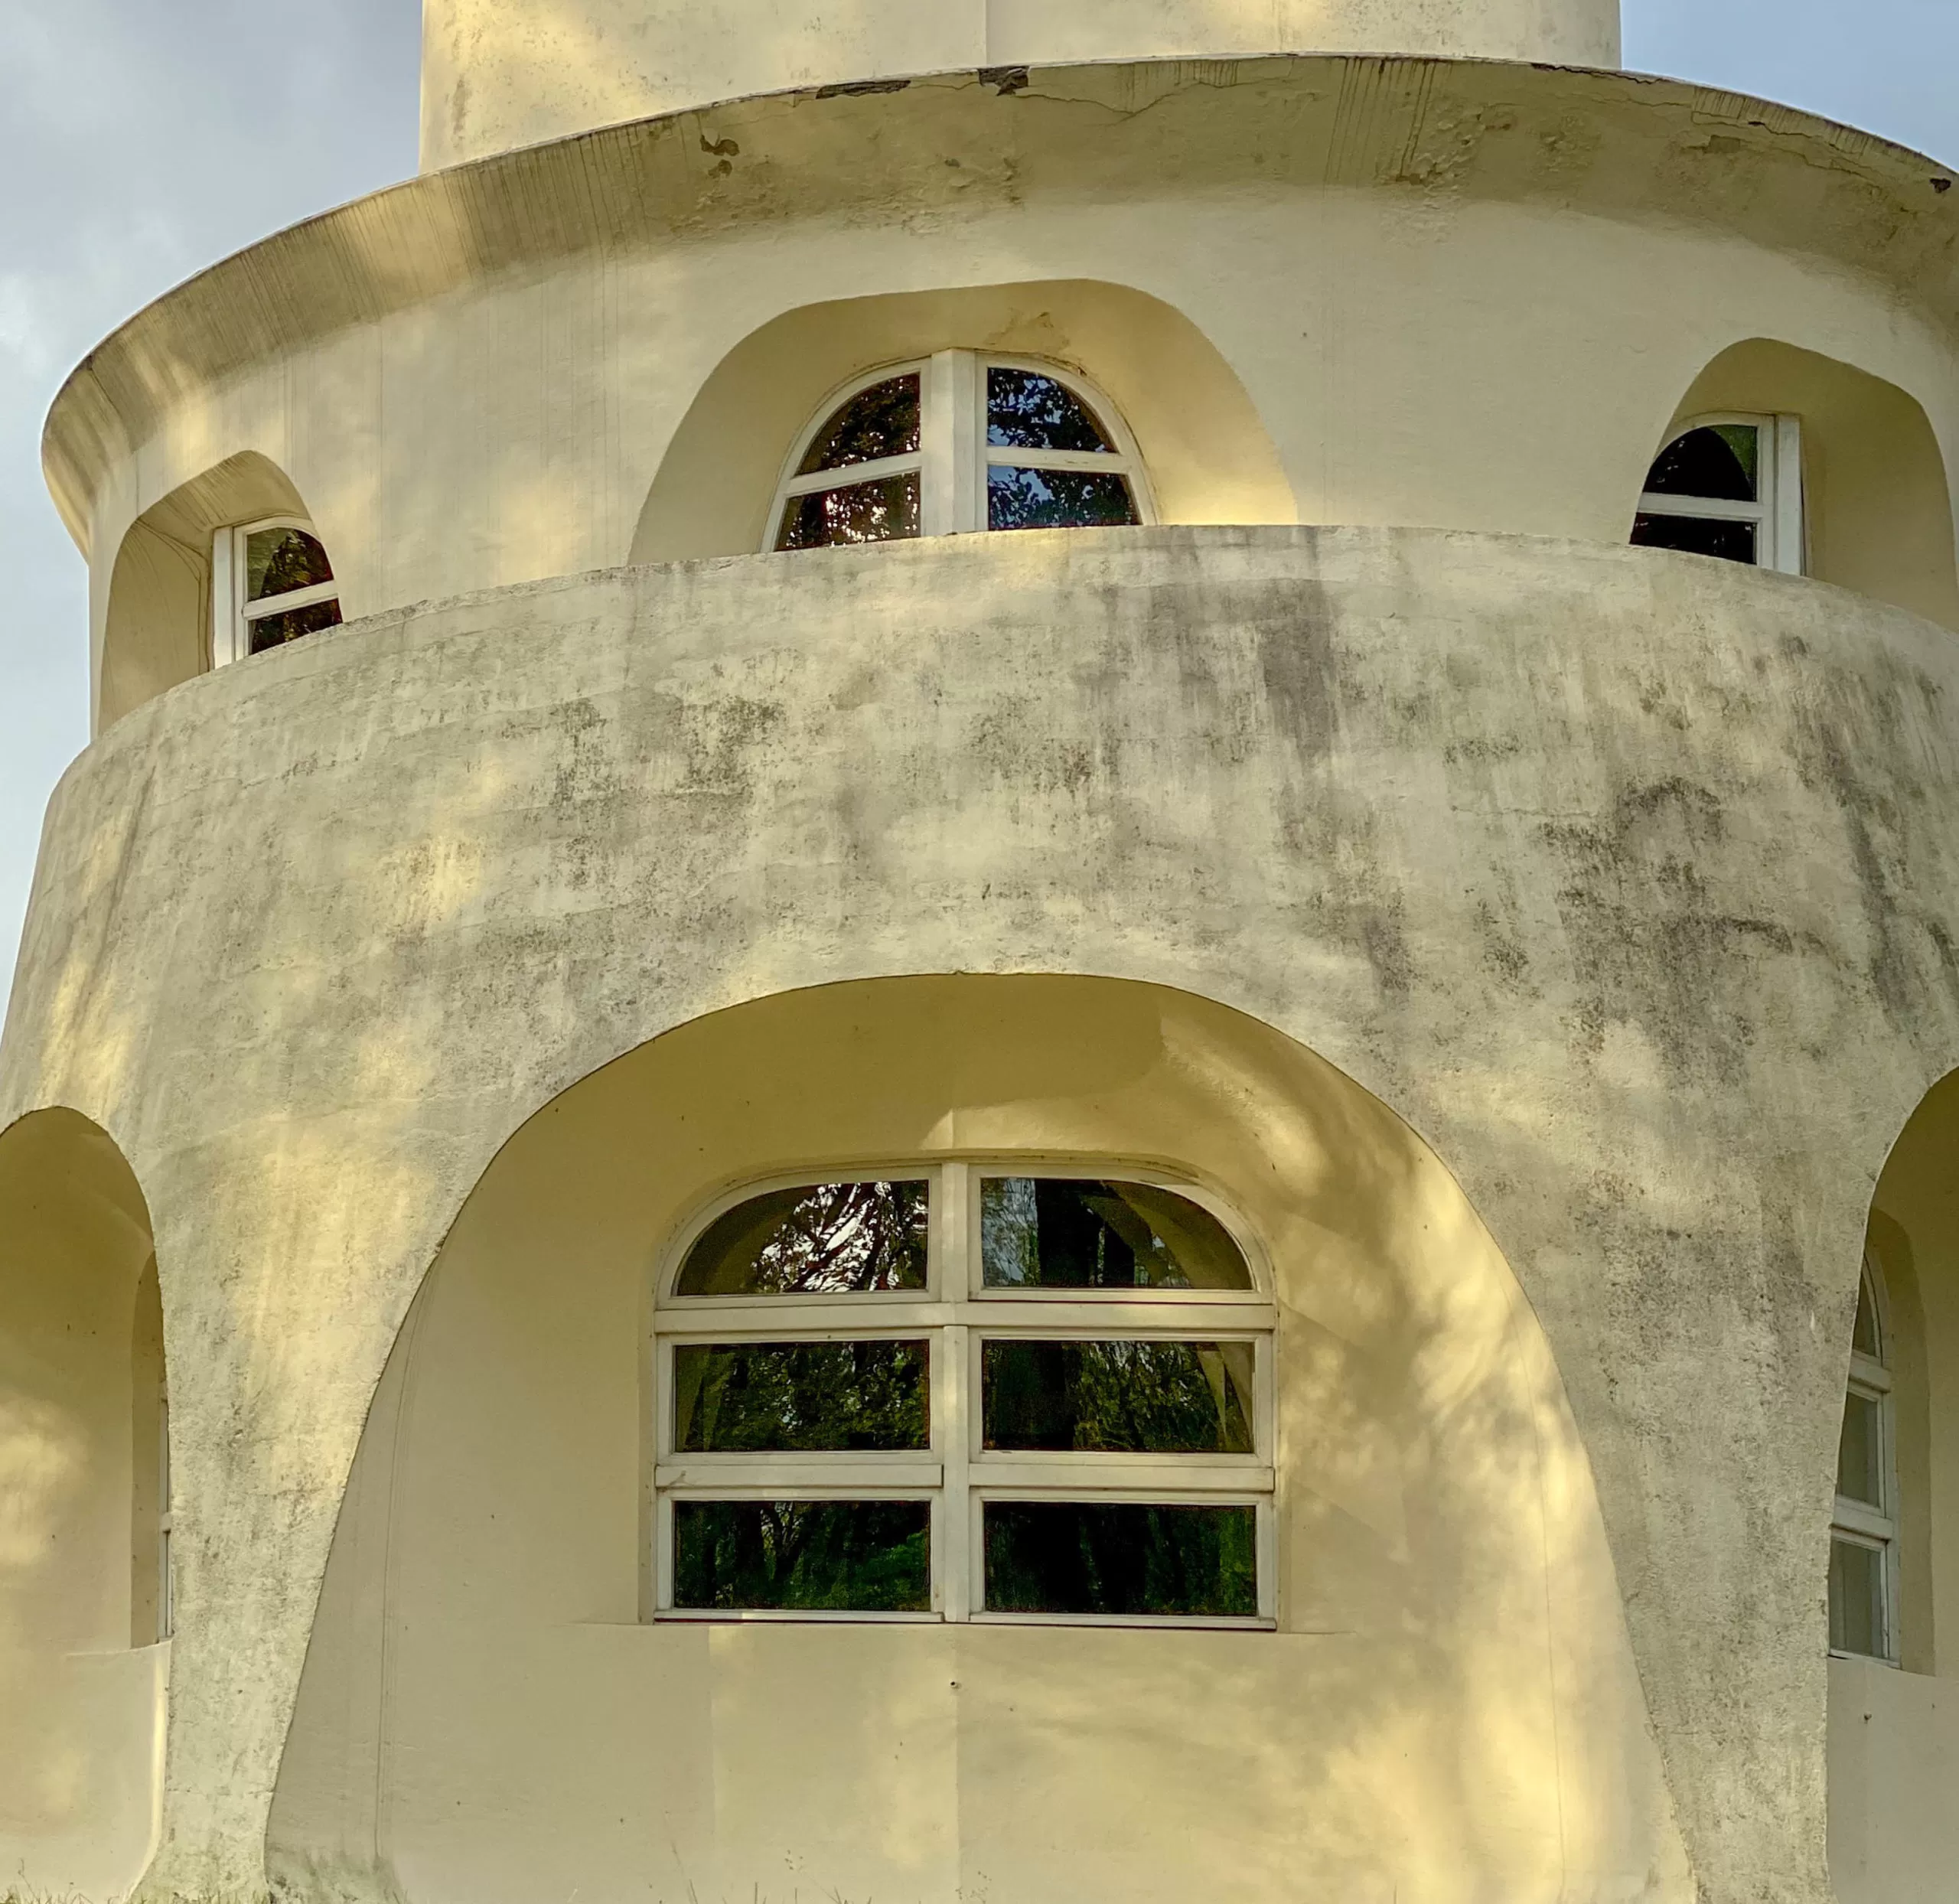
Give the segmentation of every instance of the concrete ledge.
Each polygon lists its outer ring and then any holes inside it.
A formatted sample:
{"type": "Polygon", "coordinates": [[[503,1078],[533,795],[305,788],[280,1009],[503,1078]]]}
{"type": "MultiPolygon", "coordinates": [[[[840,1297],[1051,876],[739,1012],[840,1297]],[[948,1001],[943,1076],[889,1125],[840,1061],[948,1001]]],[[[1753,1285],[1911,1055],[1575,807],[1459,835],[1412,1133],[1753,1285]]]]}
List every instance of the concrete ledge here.
{"type": "Polygon", "coordinates": [[[1077,531],[614,571],[406,610],[181,686],[121,722],[71,770],[54,800],[0,1061],[0,1124],[45,1104],[82,1110],[122,1144],[153,1212],[174,1366],[192,1342],[207,1382],[177,1405],[183,1576],[160,1891],[231,1896],[260,1886],[266,1814],[347,1467],[396,1329],[447,1227],[500,1144],[556,1092],[665,1029],[742,999],[846,978],[960,970],[1090,972],[1175,986],[1254,1014],[1322,1054],[1400,1110],[1455,1169],[1514,1265],[1552,1342],[1596,1470],[1644,1687],[1691,1855],[1708,1899],[1825,1899],[1822,1573],[1846,1337],[1871,1182],[1912,1104],[1959,1056],[1959,653],[1951,635],[1902,613],[1790,579],[1625,548],[1417,531],[1077,531]]]}

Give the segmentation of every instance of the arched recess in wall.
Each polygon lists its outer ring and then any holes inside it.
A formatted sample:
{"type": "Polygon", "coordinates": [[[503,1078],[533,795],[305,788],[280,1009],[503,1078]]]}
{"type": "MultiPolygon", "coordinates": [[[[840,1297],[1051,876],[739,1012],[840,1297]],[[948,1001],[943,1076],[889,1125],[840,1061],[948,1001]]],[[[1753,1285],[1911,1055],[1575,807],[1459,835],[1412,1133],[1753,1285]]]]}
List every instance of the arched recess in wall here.
{"type": "Polygon", "coordinates": [[[0,1133],[0,1871],[26,1896],[106,1898],[126,1895],[148,1863],[160,1774],[166,1651],[158,1642],[165,1397],[161,1332],[149,1213],[135,1178],[111,1137],[80,1114],[59,1110],[36,1113],[0,1133]]]}
{"type": "MultiPolygon", "coordinates": [[[[1830,1830],[1832,1875],[1843,1904],[1939,1894],[1959,1865],[1959,1827],[1950,1800],[1959,1777],[1959,1071],[1938,1083],[1921,1102],[1885,1164],[1873,1197],[1866,1241],[1871,1271],[1882,1296],[1881,1357],[1886,1393],[1876,1488],[1853,1492],[1886,1493],[1896,1535],[1889,1587],[1895,1664],[1840,1655],[1830,1664],[1830,1830]]],[[[1851,1465],[1863,1436],[1851,1436],[1851,1465]]]]}
{"type": "Polygon", "coordinates": [[[1800,419],[1807,574],[1959,629],[1959,572],[1955,571],[1954,527],[1948,471],[1935,432],[1920,402],[1896,385],[1839,360],[1773,340],[1756,339],[1735,344],[1713,360],[1688,390],[1664,436],[1667,442],[1694,420],[1719,415],[1792,416],[1800,419]]]}
{"type": "Polygon", "coordinates": [[[826,396],[855,374],[944,349],[969,349],[1048,360],[1084,374],[1119,406],[1148,467],[1161,521],[1168,523],[1291,523],[1299,520],[1296,502],[1275,447],[1243,384],[1212,343],[1180,311],[1146,293],[1103,281],[1061,280],[872,296],[808,305],[777,317],[735,345],[705,382],[669,445],[634,533],[630,558],[634,563],[753,553],[762,547],[769,510],[790,450],[826,396]]]}
{"type": "Polygon", "coordinates": [[[276,517],[305,517],[308,513],[295,487],[279,467],[260,453],[244,452],[172,491],[132,523],[119,549],[111,579],[99,660],[96,725],[98,732],[174,685],[207,670],[212,664],[211,547],[219,528],[276,517]]]}
{"type": "Polygon", "coordinates": [[[1545,1339],[1504,1261],[1447,1170],[1394,1113],[1311,1052],[1260,1022],[1183,992],[1084,977],[970,976],[869,980],[764,998],[683,1025],[569,1089],[510,1139],[473,1192],[424,1283],[375,1398],[343,1508],[278,1785],[268,1846],[274,1874],[514,1901],[539,1891],[781,1895],[786,1870],[806,1894],[951,1897],[976,1868],[1003,1896],[1063,1898],[1486,1894],[1553,1904],[1567,1870],[1596,1873],[1598,1890],[1686,1901],[1693,1893],[1635,1672],[1590,1472],[1545,1339]],[[947,1167],[1045,1159],[1097,1178],[1151,1170],[1203,1188],[1242,1225],[1271,1303],[1276,1631],[970,1624],[693,1624],[650,1618],[650,1531],[664,1481],[650,1458],[649,1344],[663,1249],[714,1198],[770,1179],[947,1167]],[[1136,1831],[1136,1794],[1147,1792],[1154,1829],[1136,1831]]]}

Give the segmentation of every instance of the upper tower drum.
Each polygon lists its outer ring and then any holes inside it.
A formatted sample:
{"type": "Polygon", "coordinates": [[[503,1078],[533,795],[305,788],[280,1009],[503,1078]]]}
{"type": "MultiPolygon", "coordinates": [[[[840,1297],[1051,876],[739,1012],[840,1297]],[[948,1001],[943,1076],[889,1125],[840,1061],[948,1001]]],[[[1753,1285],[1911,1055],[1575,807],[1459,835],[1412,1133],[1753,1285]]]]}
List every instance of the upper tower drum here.
{"type": "Polygon", "coordinates": [[[422,161],[424,171],[616,122],[767,92],[986,67],[1172,57],[1230,58],[1286,53],[1371,53],[1494,58],[1614,67],[1620,57],[1618,0],[425,0],[422,161]]]}

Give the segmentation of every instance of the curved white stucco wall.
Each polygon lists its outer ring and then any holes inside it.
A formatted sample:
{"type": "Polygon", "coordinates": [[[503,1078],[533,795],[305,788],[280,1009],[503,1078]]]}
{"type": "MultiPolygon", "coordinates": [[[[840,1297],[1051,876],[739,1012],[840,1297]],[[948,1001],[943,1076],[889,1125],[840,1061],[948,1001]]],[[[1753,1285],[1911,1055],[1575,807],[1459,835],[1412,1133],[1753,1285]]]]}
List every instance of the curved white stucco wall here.
{"type": "Polygon", "coordinates": [[[568,0],[546,8],[530,0],[425,0],[422,163],[425,171],[613,122],[761,93],[944,70],[1100,60],[1322,52],[1423,54],[1615,67],[1619,58],[1619,0],[1087,0],[1062,8],[1039,0],[568,0]]]}

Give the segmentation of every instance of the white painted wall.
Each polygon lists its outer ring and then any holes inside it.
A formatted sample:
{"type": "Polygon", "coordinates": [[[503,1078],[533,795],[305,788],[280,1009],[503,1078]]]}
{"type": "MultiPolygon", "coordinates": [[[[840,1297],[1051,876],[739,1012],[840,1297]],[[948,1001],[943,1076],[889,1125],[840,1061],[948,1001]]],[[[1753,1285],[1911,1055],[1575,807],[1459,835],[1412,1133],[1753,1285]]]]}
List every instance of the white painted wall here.
{"type": "Polygon", "coordinates": [[[544,9],[531,0],[425,0],[422,151],[424,171],[603,125],[761,93],[989,67],[1154,57],[1236,57],[1279,53],[1407,53],[1616,66],[1620,48],[1618,0],[1081,0],[1067,7],[1041,0],[573,0],[544,9]]]}

